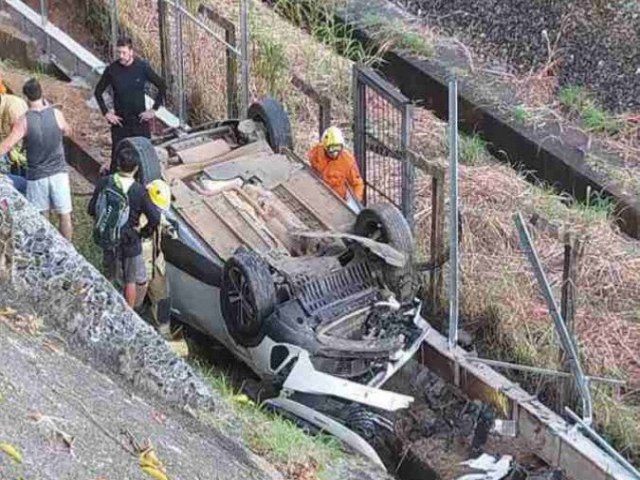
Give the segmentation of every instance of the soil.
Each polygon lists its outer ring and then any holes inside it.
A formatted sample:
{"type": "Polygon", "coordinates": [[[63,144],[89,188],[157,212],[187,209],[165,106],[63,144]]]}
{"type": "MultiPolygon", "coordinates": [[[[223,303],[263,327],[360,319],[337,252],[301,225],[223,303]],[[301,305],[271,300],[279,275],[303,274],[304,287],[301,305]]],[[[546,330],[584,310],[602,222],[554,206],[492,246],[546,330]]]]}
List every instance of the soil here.
{"type": "Polygon", "coordinates": [[[483,62],[506,63],[515,74],[541,69],[550,62],[559,61],[554,69],[561,86],[584,86],[596,96],[604,106],[613,111],[640,111],[640,4],[627,0],[569,0],[551,1],[547,0],[517,1],[488,0],[482,3],[472,0],[391,0],[426,20],[427,24],[449,35],[453,35],[472,47],[483,62]]]}

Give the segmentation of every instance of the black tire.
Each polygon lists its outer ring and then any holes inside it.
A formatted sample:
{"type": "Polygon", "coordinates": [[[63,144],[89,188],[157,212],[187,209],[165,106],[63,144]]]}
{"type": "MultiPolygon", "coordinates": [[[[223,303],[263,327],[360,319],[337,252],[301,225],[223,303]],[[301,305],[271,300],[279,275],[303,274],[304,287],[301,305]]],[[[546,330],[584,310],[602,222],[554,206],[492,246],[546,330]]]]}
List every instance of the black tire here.
{"type": "Polygon", "coordinates": [[[276,153],[280,152],[283,147],[293,150],[293,140],[291,127],[289,117],[281,103],[272,98],[268,97],[263,100],[255,103],[251,105],[248,111],[248,118],[260,123],[265,127],[267,135],[267,140],[269,144],[276,153]]]}
{"type": "Polygon", "coordinates": [[[161,178],[161,166],[154,147],[150,139],[143,137],[131,137],[123,139],[119,142],[116,148],[116,164],[121,155],[126,151],[133,154],[138,160],[139,164],[139,169],[136,178],[141,184],[146,185],[152,181],[161,178]]]}
{"type": "Polygon", "coordinates": [[[189,358],[213,365],[226,365],[232,362],[234,358],[230,351],[223,345],[216,340],[198,331],[191,327],[184,325],[182,332],[183,337],[187,345],[189,358]]]}
{"type": "Polygon", "coordinates": [[[247,347],[257,346],[265,336],[264,323],[268,316],[273,312],[276,302],[276,293],[269,267],[259,255],[247,250],[241,250],[228,259],[225,265],[220,295],[222,314],[229,333],[238,344],[247,347]]]}
{"type": "Polygon", "coordinates": [[[399,301],[404,302],[412,300],[415,294],[415,285],[413,271],[413,261],[414,253],[413,238],[410,227],[400,211],[393,205],[385,203],[371,205],[361,211],[358,215],[354,229],[354,234],[388,244],[405,255],[407,259],[405,266],[400,268],[386,264],[383,260],[372,256],[372,261],[380,266],[386,286],[397,296],[399,301]]]}

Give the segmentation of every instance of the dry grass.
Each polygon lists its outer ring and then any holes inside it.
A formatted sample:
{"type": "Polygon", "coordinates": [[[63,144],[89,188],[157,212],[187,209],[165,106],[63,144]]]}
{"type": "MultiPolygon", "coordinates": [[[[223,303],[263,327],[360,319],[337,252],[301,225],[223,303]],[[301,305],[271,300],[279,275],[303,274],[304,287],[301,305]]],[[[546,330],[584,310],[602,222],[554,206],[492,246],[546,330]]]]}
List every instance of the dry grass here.
{"type": "MultiPolygon", "coordinates": [[[[640,362],[636,351],[640,336],[640,248],[638,242],[626,240],[613,229],[607,205],[568,207],[556,196],[527,182],[510,168],[487,161],[461,167],[462,208],[464,216],[463,257],[463,315],[468,327],[475,328],[492,348],[492,355],[542,366],[556,367],[557,347],[551,323],[530,270],[518,248],[512,216],[516,211],[537,211],[557,223],[583,231],[590,237],[579,277],[579,304],[576,320],[577,337],[590,374],[619,374],[629,379],[636,389],[640,382],[640,362]]],[[[253,65],[260,65],[261,54],[281,59],[277,69],[268,64],[254,68],[251,90],[255,98],[274,92],[282,96],[291,114],[298,148],[302,153],[317,136],[315,106],[288,86],[292,71],[334,99],[334,119],[342,127],[350,126],[351,102],[351,63],[316,42],[308,35],[278,18],[272,11],[254,2],[252,9],[253,43],[253,65]]],[[[636,456],[640,453],[640,431],[621,428],[626,420],[638,418],[640,410],[632,394],[621,398],[599,387],[597,391],[597,419],[619,446],[636,456]]],[[[442,162],[446,154],[445,126],[428,112],[418,109],[415,124],[414,147],[431,159],[442,162]]],[[[122,1],[122,18],[140,44],[154,45],[157,39],[153,23],[145,23],[152,8],[150,0],[140,2],[122,1]]],[[[557,293],[562,267],[562,247],[558,242],[541,233],[536,233],[535,242],[557,293]]],[[[418,240],[422,251],[428,251],[429,183],[421,177],[418,201],[418,240]]],[[[220,48],[206,56],[209,47],[197,45],[197,62],[191,62],[190,76],[207,88],[206,75],[198,73],[200,69],[216,63],[220,48]]],[[[225,106],[219,88],[210,88],[218,94],[201,99],[207,112],[213,115],[225,106]]],[[[236,1],[220,0],[214,6],[231,19],[237,18],[236,1]]],[[[542,76],[541,97],[549,91],[546,76],[542,76]]]]}

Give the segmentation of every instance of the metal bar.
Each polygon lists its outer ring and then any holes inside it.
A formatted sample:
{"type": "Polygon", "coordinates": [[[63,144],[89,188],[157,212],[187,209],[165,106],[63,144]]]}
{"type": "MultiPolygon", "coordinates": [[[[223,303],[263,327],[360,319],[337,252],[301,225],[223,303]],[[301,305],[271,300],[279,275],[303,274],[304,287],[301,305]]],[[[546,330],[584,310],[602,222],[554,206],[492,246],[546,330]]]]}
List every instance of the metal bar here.
{"type": "MultiPolygon", "coordinates": [[[[564,257],[563,274],[561,296],[561,314],[565,322],[570,335],[574,336],[574,322],[576,303],[577,268],[578,254],[580,247],[580,241],[572,239],[564,245],[564,257]]],[[[572,382],[563,381],[560,386],[559,405],[559,411],[565,406],[573,407],[576,397],[572,382]]],[[[562,348],[560,348],[559,357],[560,363],[564,370],[570,371],[566,354],[562,348]]]]}
{"type": "Polygon", "coordinates": [[[249,42],[249,29],[248,18],[249,0],[240,0],[240,26],[241,48],[241,107],[240,118],[243,119],[247,118],[249,103],[249,88],[250,72],[248,48],[249,42]]]}
{"type": "Polygon", "coordinates": [[[167,38],[169,34],[167,19],[167,6],[163,0],[158,0],[157,5],[158,15],[159,37],[161,61],[161,71],[163,79],[169,84],[171,83],[172,72],[171,71],[169,58],[171,58],[170,47],[170,43],[167,38]]]}
{"type": "Polygon", "coordinates": [[[638,479],[640,479],[640,472],[631,464],[618,452],[587,423],[568,407],[565,407],[565,411],[590,438],[600,447],[604,450],[627,470],[638,479]]]}
{"type": "Polygon", "coordinates": [[[401,131],[400,148],[403,153],[402,166],[402,189],[401,196],[403,213],[413,233],[415,226],[414,218],[415,200],[415,165],[410,161],[409,154],[413,114],[413,109],[411,104],[407,103],[400,112],[401,118],[401,131]]]}
{"type": "Polygon", "coordinates": [[[366,105],[365,84],[360,82],[362,70],[359,66],[354,65],[353,70],[353,90],[354,119],[353,123],[354,127],[354,154],[365,183],[363,205],[367,204],[369,185],[367,162],[366,141],[366,105]]]}
{"type": "Polygon", "coordinates": [[[225,45],[225,47],[231,51],[235,54],[240,57],[242,56],[241,52],[234,46],[228,43],[224,40],[218,36],[218,34],[203,22],[196,16],[192,14],[189,10],[185,9],[179,2],[182,2],[182,0],[160,0],[165,2],[190,20],[199,27],[205,31],[215,39],[225,45]]]}
{"type": "Polygon", "coordinates": [[[449,82],[449,127],[450,139],[449,143],[450,163],[450,250],[451,254],[450,273],[449,316],[449,349],[456,348],[458,337],[459,293],[459,270],[458,247],[458,226],[459,218],[458,213],[459,209],[458,198],[458,105],[457,80],[454,76],[449,82]]]}
{"type": "Polygon", "coordinates": [[[110,16],[111,38],[111,44],[112,58],[117,58],[117,51],[118,29],[118,11],[117,0],[111,0],[110,5],[110,16]]]}
{"type": "MultiPolygon", "coordinates": [[[[46,29],[48,22],[48,0],[40,0],[40,4],[41,24],[43,30],[47,30],[46,29]]],[[[45,44],[46,54],[49,58],[51,54],[51,40],[49,36],[45,34],[45,44]]]]}
{"type": "Polygon", "coordinates": [[[177,73],[178,115],[181,126],[185,124],[186,111],[184,85],[184,61],[182,19],[183,10],[177,2],[181,2],[183,0],[177,0],[174,5],[176,46],[177,73]]]}
{"type": "Polygon", "coordinates": [[[593,416],[592,407],[592,402],[587,379],[582,368],[574,342],[560,313],[549,284],[537,254],[532,243],[530,235],[523,218],[521,214],[517,213],[514,218],[519,235],[521,246],[527,255],[532,266],[537,280],[547,303],[549,310],[553,320],[561,343],[568,357],[578,390],[582,399],[584,420],[587,423],[591,424],[593,416]]]}
{"type": "MultiPolygon", "coordinates": [[[[560,371],[512,363],[469,356],[466,357],[469,361],[481,363],[494,367],[510,369],[554,376],[564,378],[573,378],[573,374],[569,372],[560,371]]],[[[590,381],[623,386],[627,384],[627,381],[612,378],[595,376],[586,376],[590,381]]]]}
{"type": "MultiPolygon", "coordinates": [[[[238,101],[238,66],[236,56],[228,48],[226,51],[226,63],[227,85],[227,111],[229,118],[238,118],[239,114],[238,101]]],[[[225,28],[225,38],[228,44],[236,45],[237,40],[236,35],[235,26],[230,25],[230,28],[225,28]]]]}

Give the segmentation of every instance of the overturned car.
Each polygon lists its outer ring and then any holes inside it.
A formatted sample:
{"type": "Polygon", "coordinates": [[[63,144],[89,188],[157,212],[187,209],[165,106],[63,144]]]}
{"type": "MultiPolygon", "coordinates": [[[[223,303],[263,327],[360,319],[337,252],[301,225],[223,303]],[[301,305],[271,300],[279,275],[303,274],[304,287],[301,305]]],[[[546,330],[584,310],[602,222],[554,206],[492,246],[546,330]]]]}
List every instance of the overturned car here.
{"type": "Polygon", "coordinates": [[[393,428],[385,413],[408,407],[413,399],[381,388],[416,352],[427,334],[428,324],[420,317],[420,306],[414,299],[412,267],[413,243],[411,232],[400,212],[389,204],[371,205],[358,212],[329,188],[291,150],[291,134],[288,116],[276,101],[268,99],[249,108],[249,120],[216,122],[194,131],[169,135],[154,142],[141,138],[125,139],[117,149],[130,149],[140,158],[142,182],[162,177],[171,184],[173,203],[167,215],[178,235],[164,238],[163,244],[173,317],[183,325],[189,350],[215,358],[230,352],[263,379],[276,387],[276,395],[264,403],[316,429],[332,433],[363,454],[382,464],[370,442],[380,430],[393,428]]]}

